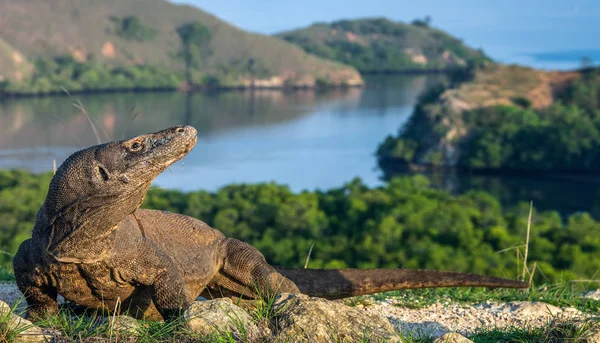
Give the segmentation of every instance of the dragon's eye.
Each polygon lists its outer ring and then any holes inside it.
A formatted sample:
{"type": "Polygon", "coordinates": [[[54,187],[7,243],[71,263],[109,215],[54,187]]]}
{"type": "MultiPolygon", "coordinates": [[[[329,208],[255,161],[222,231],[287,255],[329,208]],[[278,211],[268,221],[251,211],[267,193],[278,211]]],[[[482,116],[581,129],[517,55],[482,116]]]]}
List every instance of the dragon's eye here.
{"type": "Polygon", "coordinates": [[[138,142],[134,142],[131,146],[131,148],[129,148],[133,151],[137,151],[140,150],[141,146],[142,145],[138,142]]]}
{"type": "Polygon", "coordinates": [[[110,178],[108,173],[104,167],[100,166],[99,165],[98,170],[99,172],[104,181],[108,181],[110,178]]]}

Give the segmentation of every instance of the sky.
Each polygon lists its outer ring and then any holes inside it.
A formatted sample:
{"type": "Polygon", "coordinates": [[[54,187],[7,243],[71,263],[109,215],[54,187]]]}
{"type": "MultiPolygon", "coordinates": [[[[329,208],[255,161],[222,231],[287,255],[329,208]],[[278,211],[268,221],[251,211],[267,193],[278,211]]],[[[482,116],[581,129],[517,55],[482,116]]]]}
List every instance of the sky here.
{"type": "Polygon", "coordinates": [[[433,25],[442,29],[463,40],[472,47],[481,48],[497,61],[530,64],[545,68],[545,61],[533,61],[532,53],[575,50],[600,50],[600,1],[596,0],[420,0],[294,0],[172,0],[172,2],[191,4],[245,30],[266,34],[270,34],[306,26],[318,21],[329,21],[368,17],[386,17],[393,20],[408,22],[416,18],[421,18],[427,15],[431,16],[433,25]]]}

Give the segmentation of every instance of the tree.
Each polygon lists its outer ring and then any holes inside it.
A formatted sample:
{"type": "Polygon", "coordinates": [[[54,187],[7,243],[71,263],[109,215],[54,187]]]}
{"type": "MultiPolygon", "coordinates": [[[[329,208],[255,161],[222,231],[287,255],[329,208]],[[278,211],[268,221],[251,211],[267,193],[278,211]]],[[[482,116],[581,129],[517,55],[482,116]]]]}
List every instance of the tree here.
{"type": "Polygon", "coordinates": [[[422,19],[416,19],[411,22],[412,25],[420,27],[429,27],[431,24],[432,19],[431,16],[427,15],[422,19]]]}
{"type": "Polygon", "coordinates": [[[581,60],[581,66],[583,69],[590,68],[593,66],[593,60],[588,56],[583,56],[581,60]]]}
{"type": "Polygon", "coordinates": [[[426,15],[424,19],[425,24],[428,26],[432,25],[431,24],[432,19],[430,15],[426,15]]]}
{"type": "Polygon", "coordinates": [[[182,42],[183,49],[182,50],[183,57],[186,65],[186,77],[188,84],[192,84],[191,68],[198,65],[200,57],[194,54],[194,50],[206,50],[207,43],[210,42],[211,36],[210,30],[202,24],[198,22],[191,22],[183,25],[177,28],[177,32],[182,42]]]}
{"type": "Polygon", "coordinates": [[[132,40],[141,42],[151,40],[156,36],[157,32],[155,29],[146,25],[136,16],[127,16],[121,19],[121,18],[112,15],[109,19],[115,24],[115,33],[119,36],[127,40],[132,40]]]}

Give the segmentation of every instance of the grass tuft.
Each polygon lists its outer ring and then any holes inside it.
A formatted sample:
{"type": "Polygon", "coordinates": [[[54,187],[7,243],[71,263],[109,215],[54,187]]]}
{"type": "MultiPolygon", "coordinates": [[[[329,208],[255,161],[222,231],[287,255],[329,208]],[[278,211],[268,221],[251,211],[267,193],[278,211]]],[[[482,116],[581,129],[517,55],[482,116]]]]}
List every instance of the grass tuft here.
{"type": "Polygon", "coordinates": [[[60,331],[63,337],[68,340],[76,341],[93,337],[105,335],[109,330],[109,324],[105,317],[95,311],[87,311],[80,315],[77,314],[71,309],[63,307],[59,309],[57,314],[36,322],[37,325],[44,328],[60,331]]]}
{"type": "Polygon", "coordinates": [[[585,342],[590,333],[590,330],[597,324],[593,321],[589,320],[579,323],[569,321],[559,322],[552,320],[546,326],[532,328],[522,327],[517,327],[485,329],[476,330],[469,338],[476,343],[490,343],[495,342],[520,343],[549,342],[547,343],[572,342],[585,342]]]}
{"type": "Polygon", "coordinates": [[[476,330],[474,334],[469,337],[474,343],[494,343],[498,342],[515,343],[528,343],[547,342],[544,340],[545,334],[544,327],[538,328],[510,327],[508,328],[496,328],[481,330],[476,330]]]}
{"type": "Polygon", "coordinates": [[[16,341],[18,335],[33,327],[32,324],[20,324],[15,320],[15,316],[19,315],[17,309],[24,300],[24,298],[19,298],[13,305],[8,308],[0,308],[0,343],[5,343],[12,342],[16,341]]]}
{"type": "Polygon", "coordinates": [[[140,336],[136,340],[141,343],[166,342],[171,342],[175,340],[181,340],[183,341],[186,336],[185,332],[182,328],[183,318],[179,318],[181,319],[169,322],[149,322],[140,321],[140,327],[137,333],[140,336]]]}
{"type": "Polygon", "coordinates": [[[581,297],[581,292],[583,288],[577,284],[565,283],[554,285],[544,285],[530,288],[529,290],[507,289],[461,288],[417,289],[387,292],[369,296],[375,300],[381,301],[392,297],[396,302],[395,306],[410,308],[422,308],[427,307],[436,303],[444,303],[455,302],[469,304],[476,304],[488,301],[506,302],[515,301],[538,301],[543,302],[560,307],[573,307],[578,309],[583,312],[592,313],[600,313],[600,302],[595,300],[581,297]]]}
{"type": "Polygon", "coordinates": [[[0,266],[0,282],[14,282],[15,280],[15,276],[12,270],[7,266],[3,265],[4,266],[0,266]]]}

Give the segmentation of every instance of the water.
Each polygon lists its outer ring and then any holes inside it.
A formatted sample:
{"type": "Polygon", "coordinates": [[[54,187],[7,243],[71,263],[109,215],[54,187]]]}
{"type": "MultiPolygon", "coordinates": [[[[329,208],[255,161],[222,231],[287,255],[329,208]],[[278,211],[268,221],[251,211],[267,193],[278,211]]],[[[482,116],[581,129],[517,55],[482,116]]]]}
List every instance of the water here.
{"type": "MultiPolygon", "coordinates": [[[[424,88],[439,80],[439,76],[374,76],[367,79],[366,89],[339,90],[323,93],[305,91],[285,93],[278,91],[234,92],[211,94],[153,93],[88,95],[84,96],[11,99],[0,102],[0,168],[22,168],[36,172],[52,170],[54,158],[59,165],[73,151],[98,143],[86,117],[72,104],[79,98],[98,128],[102,142],[159,130],[173,125],[192,124],[199,132],[198,144],[183,161],[176,164],[157,178],[155,184],[161,187],[191,191],[201,189],[212,191],[231,183],[275,182],[288,185],[293,191],[324,189],[340,186],[358,176],[371,187],[382,184],[382,173],[377,167],[375,155],[376,146],[389,134],[395,134],[410,116],[417,98],[424,88]]],[[[557,210],[564,215],[585,210],[600,218],[600,179],[592,177],[536,177],[455,175],[447,173],[431,177],[435,186],[459,194],[474,189],[486,190],[494,194],[504,205],[514,206],[520,202],[533,200],[536,208],[557,210]]]]}
{"type": "Polygon", "coordinates": [[[377,146],[386,135],[395,133],[411,113],[417,96],[429,84],[435,82],[440,76],[423,76],[417,77],[399,76],[389,77],[368,77],[368,87],[364,89],[339,90],[321,93],[306,91],[285,93],[277,91],[237,92],[186,95],[181,93],[112,94],[16,99],[6,100],[0,104],[0,168],[22,168],[36,172],[52,170],[54,158],[59,165],[73,151],[98,143],[85,115],[72,105],[78,99],[83,104],[98,128],[102,141],[118,139],[182,124],[192,124],[199,132],[198,144],[185,159],[184,165],[180,162],[158,177],[155,184],[162,187],[189,190],[205,189],[211,191],[231,183],[276,182],[289,185],[293,191],[321,189],[341,186],[355,177],[360,177],[370,185],[381,184],[374,154],[377,146]]]}

